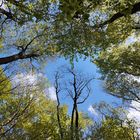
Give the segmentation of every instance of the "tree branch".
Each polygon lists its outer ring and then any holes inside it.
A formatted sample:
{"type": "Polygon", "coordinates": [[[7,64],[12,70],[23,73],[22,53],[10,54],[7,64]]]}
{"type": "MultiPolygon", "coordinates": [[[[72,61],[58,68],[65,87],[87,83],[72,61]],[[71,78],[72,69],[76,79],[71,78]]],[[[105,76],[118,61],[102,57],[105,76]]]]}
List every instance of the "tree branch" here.
{"type": "Polygon", "coordinates": [[[40,56],[40,55],[35,53],[25,54],[25,53],[21,51],[22,52],[20,52],[17,54],[16,54],[9,56],[0,58],[0,65],[6,64],[12,62],[22,59],[33,58],[40,56]]]}
{"type": "MultiPolygon", "coordinates": [[[[119,12],[115,14],[108,20],[98,25],[92,26],[95,27],[102,27],[108,24],[112,23],[116,20],[120,18],[125,16],[125,12],[123,12],[129,10],[129,8],[125,8],[125,9],[120,12],[119,12]]],[[[140,11],[140,2],[137,3],[133,5],[132,4],[132,8],[130,14],[133,14],[139,11],[140,11]]]]}

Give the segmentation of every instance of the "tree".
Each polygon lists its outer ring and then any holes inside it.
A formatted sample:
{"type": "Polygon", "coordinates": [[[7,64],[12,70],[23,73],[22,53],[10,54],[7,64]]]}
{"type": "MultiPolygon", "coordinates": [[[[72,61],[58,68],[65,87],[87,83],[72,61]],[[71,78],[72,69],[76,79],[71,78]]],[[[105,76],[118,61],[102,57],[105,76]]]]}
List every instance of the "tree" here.
{"type": "Polygon", "coordinates": [[[124,124],[123,127],[117,119],[107,118],[106,120],[102,121],[101,127],[97,130],[96,129],[96,134],[92,136],[94,137],[92,138],[93,140],[102,139],[106,140],[111,139],[118,140],[122,139],[120,140],[135,140],[136,138],[134,130],[129,126],[125,126],[124,124]]]}
{"type": "MultiPolygon", "coordinates": [[[[3,116],[1,120],[2,125],[1,132],[1,136],[2,138],[19,139],[25,139],[27,138],[32,139],[36,139],[40,138],[44,139],[45,138],[49,138],[49,137],[53,139],[56,137],[56,139],[59,139],[59,133],[57,133],[57,129],[58,129],[56,125],[57,124],[56,117],[55,103],[53,101],[49,101],[42,93],[40,95],[36,95],[32,97],[29,97],[29,94],[23,97],[20,94],[17,99],[17,95],[11,95],[11,97],[7,97],[7,99],[3,100],[4,101],[8,101],[7,102],[7,104],[2,103],[4,104],[1,107],[1,115],[3,116]],[[5,114],[5,110],[7,110],[6,112],[5,114]]],[[[65,110],[65,106],[61,111],[62,115],[64,111],[65,110]]],[[[65,120],[67,115],[64,112],[65,116],[65,120]]],[[[2,99],[1,97],[1,102],[2,100],[2,99]]]]}
{"type": "Polygon", "coordinates": [[[73,101],[73,105],[71,117],[71,134],[72,138],[71,139],[75,138],[72,136],[74,135],[73,130],[75,127],[75,131],[76,139],[78,140],[79,138],[79,133],[78,135],[79,127],[79,120],[78,105],[84,103],[89,96],[90,92],[91,92],[91,88],[89,87],[89,83],[94,79],[92,78],[84,78],[84,75],[81,75],[75,72],[74,70],[68,69],[68,71],[72,76],[72,81],[70,80],[68,84],[69,84],[69,85],[66,90],[73,101]],[[74,122],[75,120],[75,124],[74,122]],[[81,99],[82,98],[84,99],[81,99]],[[73,126],[74,125],[76,126],[73,126]]]}
{"type": "Polygon", "coordinates": [[[61,137],[59,138],[63,139],[64,138],[63,134],[64,136],[63,132],[64,134],[63,129],[61,124],[61,120],[60,117],[61,119],[60,108],[60,104],[59,93],[60,93],[62,89],[61,89],[59,81],[61,77],[59,73],[60,72],[56,72],[55,77],[55,84],[54,82],[56,96],[57,100],[57,118],[59,129],[60,135],[61,137]]]}
{"type": "MultiPolygon", "coordinates": [[[[63,55],[63,56],[73,58],[80,54],[82,55],[94,57],[97,51],[104,49],[109,46],[116,45],[121,43],[131,35],[136,32],[135,25],[134,25],[139,17],[138,13],[140,4],[139,5],[139,1],[132,0],[130,1],[100,1],[95,2],[87,1],[60,1],[60,4],[54,1],[49,2],[44,0],[31,2],[24,1],[20,2],[15,0],[7,0],[2,2],[3,6],[0,11],[2,19],[2,24],[3,28],[9,32],[7,26],[11,25],[11,22],[14,27],[18,27],[13,29],[19,32],[23,32],[23,26],[26,26],[25,34],[21,35],[23,37],[17,40],[19,42],[8,44],[14,48],[17,53],[13,55],[0,58],[0,65],[8,63],[21,59],[29,59],[27,58],[35,59],[42,56],[46,57],[52,55],[52,54],[63,55]],[[32,29],[31,26],[34,26],[33,31],[32,29]],[[34,28],[39,28],[35,31],[34,28]],[[25,36],[28,38],[25,38],[23,36],[25,36]],[[52,8],[54,8],[52,12],[52,8]]],[[[7,44],[3,43],[6,50],[11,51],[7,48],[7,44]]],[[[5,40],[5,37],[2,39],[5,40]]]]}
{"type": "MultiPolygon", "coordinates": [[[[77,50],[73,47],[75,52],[78,52],[87,56],[91,56],[93,61],[100,69],[103,75],[106,79],[106,83],[105,85],[107,89],[111,94],[124,99],[128,101],[134,100],[139,101],[139,82],[138,82],[140,70],[139,65],[139,31],[140,27],[139,20],[140,2],[136,0],[122,1],[114,1],[110,0],[104,1],[74,1],[76,2],[70,1],[64,1],[62,0],[60,8],[62,10],[62,14],[67,20],[67,22],[71,22],[73,26],[72,29],[76,30],[76,26],[74,26],[74,23],[78,22],[77,24],[81,27],[86,27],[86,31],[91,31],[88,32],[90,37],[86,37],[88,38],[90,43],[86,43],[85,47],[81,47],[80,43],[74,43],[82,48],[82,50],[77,50]],[[86,25],[85,26],[85,22],[90,24],[86,25]],[[132,39],[135,43],[131,43],[132,39]]],[[[82,34],[77,31],[76,39],[79,38],[78,34],[82,34]]],[[[71,42],[75,41],[72,37],[71,42]]]]}
{"type": "MultiPolygon", "coordinates": [[[[17,75],[14,79],[16,81],[9,81],[8,77],[7,77],[3,73],[4,70],[2,70],[1,79],[2,84],[1,82],[1,84],[2,93],[0,96],[0,131],[0,138],[3,139],[54,139],[61,140],[62,138],[66,140],[70,138],[71,117],[68,113],[68,107],[65,105],[58,106],[58,102],[54,101],[47,97],[47,93],[45,89],[46,88],[46,84],[43,86],[44,83],[49,81],[42,80],[44,79],[40,73],[41,77],[36,77],[34,73],[34,77],[27,75],[26,76],[22,74],[17,75]],[[13,84],[14,84],[16,88],[12,88],[13,84]],[[60,131],[60,127],[63,130],[61,131],[60,131]],[[4,79],[7,78],[7,81],[4,79]],[[61,136],[60,132],[62,133],[62,135],[61,136]],[[18,82],[18,86],[16,86],[17,84],[18,82]],[[3,77],[4,80],[2,80],[3,77]],[[3,84],[4,87],[2,87],[3,84]]],[[[83,132],[86,128],[91,123],[89,118],[84,115],[83,113],[79,112],[79,128],[81,128],[81,130],[79,130],[80,136],[78,137],[83,137],[83,132]]],[[[47,82],[47,86],[48,88],[48,84],[47,82]]],[[[56,86],[57,88],[57,83],[56,86]]]]}
{"type": "MultiPolygon", "coordinates": [[[[0,58],[0,65],[10,63],[14,61],[25,59],[34,59],[44,54],[47,54],[46,49],[47,49],[51,50],[48,43],[47,34],[50,33],[51,29],[50,30],[51,26],[49,24],[51,17],[50,10],[49,12],[50,5],[54,3],[53,2],[43,1],[45,0],[31,2],[27,1],[26,0],[21,2],[14,0],[2,0],[0,10],[1,20],[0,25],[1,23],[1,38],[0,38],[2,46],[2,50],[6,49],[8,53],[11,53],[11,47],[12,45],[12,52],[15,51],[15,54],[12,53],[14,55],[8,55],[6,52],[6,56],[0,58]],[[12,25],[13,31],[11,28],[12,25]],[[41,43],[36,43],[39,42],[41,43]]],[[[50,41],[51,39],[51,35],[50,34],[49,39],[50,41]]],[[[53,26],[53,22],[51,22],[52,24],[53,26]]]]}
{"type": "MultiPolygon", "coordinates": [[[[1,128],[0,137],[4,139],[46,139],[46,138],[50,139],[54,139],[61,140],[61,137],[59,132],[59,128],[57,114],[57,103],[47,98],[45,94],[40,92],[35,93],[37,94],[33,93],[31,98],[31,93],[24,94],[24,96],[15,94],[13,95],[4,97],[0,99],[1,103],[0,114],[2,116],[0,120],[0,126],[1,128]]],[[[63,135],[63,139],[67,139],[66,140],[70,138],[70,124],[71,118],[68,114],[68,109],[66,105],[64,105],[59,108],[59,110],[61,123],[63,135]]],[[[88,123],[89,125],[89,118],[85,117],[82,113],[79,113],[80,126],[83,131],[87,126],[88,123]]],[[[83,134],[81,130],[81,137],[83,137],[83,134]]]]}
{"type": "MultiPolygon", "coordinates": [[[[135,33],[135,30],[133,30],[133,27],[135,27],[135,23],[137,23],[136,17],[139,18],[139,15],[137,15],[137,12],[139,12],[140,3],[136,0],[122,1],[113,1],[109,0],[105,1],[100,0],[100,1],[75,1],[68,1],[60,0],[61,4],[60,9],[62,10],[62,14],[64,18],[71,19],[68,21],[72,21],[72,22],[78,19],[80,23],[81,22],[90,22],[91,30],[93,30],[95,33],[97,29],[100,34],[102,29],[105,31],[105,35],[103,39],[102,37],[102,41],[106,42],[109,41],[108,43],[113,44],[119,43],[124,41],[124,39],[132,35],[130,34],[134,31],[135,33]],[[86,14],[86,18],[85,20],[85,16],[86,14]],[[135,15],[135,18],[134,16],[132,15],[135,15]],[[130,21],[129,22],[129,23],[126,22],[130,21]],[[93,29],[97,28],[96,29],[96,30],[93,29]],[[127,30],[126,28],[127,26],[127,30]]],[[[95,36],[97,37],[96,39],[99,37],[95,36]]],[[[97,43],[100,44],[100,42],[97,43]]]]}
{"type": "Polygon", "coordinates": [[[12,87],[10,79],[10,75],[8,76],[6,76],[4,72],[6,72],[7,68],[8,70],[8,65],[7,67],[3,68],[0,67],[0,96],[5,94],[9,94],[12,90],[11,91],[12,87]]]}
{"type": "Polygon", "coordinates": [[[76,70],[69,68],[65,68],[67,69],[63,72],[61,73],[65,73],[67,74],[69,78],[65,78],[67,79],[67,82],[62,82],[63,80],[65,81],[64,76],[63,79],[60,72],[56,72],[55,77],[55,85],[57,101],[57,112],[58,122],[60,130],[61,137],[63,137],[63,133],[62,130],[60,116],[62,115],[59,112],[60,102],[59,97],[61,92],[65,92],[69,95],[73,102],[71,117],[71,123],[70,128],[71,134],[70,132],[71,139],[74,139],[74,136],[77,140],[80,139],[80,125],[79,127],[80,119],[80,114],[78,110],[78,106],[79,104],[83,104],[87,99],[88,98],[90,93],[91,93],[91,89],[89,85],[90,83],[93,79],[92,77],[85,77],[83,73],[82,75],[81,73],[76,71],[76,70]],[[60,81],[61,80],[61,83],[60,81]]]}
{"type": "Polygon", "coordinates": [[[91,136],[93,140],[103,139],[106,140],[110,139],[119,140],[136,140],[134,139],[138,138],[138,132],[137,127],[135,121],[128,118],[126,110],[125,110],[121,107],[115,107],[115,108],[103,102],[98,105],[94,106],[95,109],[97,109],[98,113],[102,115],[100,123],[98,122],[93,125],[92,132],[92,136],[91,136]]]}
{"type": "MultiPolygon", "coordinates": [[[[72,59],[80,55],[80,56],[91,57],[91,60],[97,64],[106,78],[106,87],[110,92],[111,94],[126,100],[134,100],[139,102],[139,80],[138,82],[139,74],[139,41],[137,41],[139,38],[139,18],[140,4],[139,0],[123,0],[118,1],[106,0],[92,1],[88,0],[84,1],[62,0],[58,3],[57,1],[43,1],[45,0],[37,1],[30,1],[22,0],[24,1],[10,0],[2,0],[0,11],[1,20],[0,21],[1,26],[0,49],[1,54],[0,61],[0,65],[8,64],[12,62],[21,62],[29,59],[31,63],[37,65],[34,61],[46,60],[47,57],[60,55],[72,59]],[[128,41],[131,37],[136,40],[135,44],[128,41]],[[123,47],[126,40],[128,43],[127,47],[123,47]]],[[[74,112],[72,116],[76,118],[71,120],[71,129],[73,124],[75,120],[75,128],[78,128],[78,119],[77,98],[81,97],[79,93],[75,92],[69,92],[69,94],[72,98],[74,102],[73,108],[74,112]]],[[[57,113],[57,121],[60,122],[60,109],[59,100],[58,98],[57,113]]],[[[59,123],[59,130],[61,130],[61,123],[59,123]]],[[[8,82],[7,77],[5,83],[8,82]]],[[[3,83],[1,82],[0,88],[3,83]]],[[[73,86],[75,85],[73,81],[73,86]]],[[[62,132],[60,132],[62,137],[62,132]]]]}
{"type": "Polygon", "coordinates": [[[129,11],[128,15],[129,14],[133,14],[139,11],[140,4],[139,1],[135,0],[125,1],[113,1],[109,0],[105,1],[102,0],[98,1],[89,1],[91,0],[85,1],[68,1],[60,0],[61,4],[60,9],[61,9],[63,13],[61,14],[65,15],[65,19],[67,16],[67,19],[72,20],[75,18],[85,18],[87,21],[90,15],[87,13],[89,13],[95,10],[93,9],[97,9],[102,10],[100,9],[101,7],[99,6],[102,6],[104,11],[107,12],[108,10],[115,11],[117,11],[112,13],[110,11],[108,19],[101,24],[96,26],[100,27],[103,26],[107,24],[109,24],[122,17],[126,16],[126,14],[125,13],[129,11]],[[130,8],[132,9],[129,9],[130,8]]]}
{"type": "MultiPolygon", "coordinates": [[[[140,46],[139,39],[139,29],[140,25],[139,22],[139,18],[140,2],[136,0],[122,1],[114,1],[110,0],[104,1],[74,1],[76,2],[70,1],[64,1],[62,0],[60,8],[63,16],[61,18],[65,17],[67,20],[67,22],[71,22],[73,26],[72,29],[76,31],[76,26],[74,26],[74,23],[78,22],[77,24],[81,27],[87,27],[85,31],[90,31],[89,34],[90,37],[87,37],[87,41],[89,38],[89,43],[86,42],[86,45],[84,46],[79,43],[81,41],[74,43],[77,44],[83,49],[77,50],[73,47],[75,49],[74,51],[91,57],[92,62],[96,64],[99,68],[104,77],[105,81],[105,87],[110,94],[118,97],[123,99],[123,100],[131,102],[133,100],[139,102],[140,97],[139,92],[140,91],[139,76],[140,71],[139,64],[140,61],[139,56],[139,50],[140,46]],[[88,23],[85,26],[85,22],[88,23]],[[131,43],[132,39],[134,43],[131,43]]],[[[76,41],[79,37],[78,34],[82,35],[77,30],[76,35],[76,41]]],[[[72,38],[71,42],[74,42],[75,40],[72,38]]],[[[76,56],[75,52],[73,56],[76,56]]],[[[72,46],[72,43],[69,45],[72,46]]]]}
{"type": "Polygon", "coordinates": [[[133,45],[127,46],[126,45],[120,46],[116,48],[109,48],[109,49],[104,51],[100,54],[98,59],[96,60],[96,64],[100,67],[101,71],[101,72],[104,76],[106,81],[105,86],[107,90],[108,90],[110,94],[118,97],[123,99],[127,101],[131,101],[133,100],[139,102],[140,102],[140,93],[139,95],[140,87],[139,89],[140,85],[139,79],[140,73],[139,60],[140,48],[139,43],[134,43],[133,45]]]}

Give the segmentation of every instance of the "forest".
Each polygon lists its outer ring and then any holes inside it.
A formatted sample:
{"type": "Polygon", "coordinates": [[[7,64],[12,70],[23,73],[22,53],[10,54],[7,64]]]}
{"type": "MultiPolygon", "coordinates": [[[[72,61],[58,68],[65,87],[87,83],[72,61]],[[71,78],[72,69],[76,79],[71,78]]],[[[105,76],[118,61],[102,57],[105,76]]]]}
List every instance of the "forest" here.
{"type": "Polygon", "coordinates": [[[140,0],[0,0],[0,140],[140,140],[140,0]]]}

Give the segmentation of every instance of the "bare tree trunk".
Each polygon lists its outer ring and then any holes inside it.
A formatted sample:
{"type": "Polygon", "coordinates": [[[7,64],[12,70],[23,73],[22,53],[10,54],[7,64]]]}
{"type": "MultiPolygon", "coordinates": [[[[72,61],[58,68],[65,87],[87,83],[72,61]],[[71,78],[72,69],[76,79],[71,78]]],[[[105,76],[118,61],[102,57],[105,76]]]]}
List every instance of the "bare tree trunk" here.
{"type": "Polygon", "coordinates": [[[55,76],[55,88],[56,92],[57,104],[57,118],[60,135],[60,138],[63,139],[64,135],[63,137],[63,132],[61,124],[60,113],[60,104],[59,95],[58,95],[61,90],[59,84],[59,80],[60,76],[58,72],[57,72],[55,76]]]}
{"type": "Polygon", "coordinates": [[[79,140],[79,117],[77,105],[76,103],[75,114],[75,128],[76,140],[79,140]]]}
{"type": "MultiPolygon", "coordinates": [[[[79,118],[78,105],[84,103],[89,96],[90,91],[89,83],[93,80],[93,76],[92,78],[87,78],[71,69],[69,69],[68,67],[67,72],[72,75],[72,79],[68,80],[68,85],[66,84],[65,90],[67,91],[70,96],[73,102],[73,105],[71,115],[69,135],[69,139],[74,140],[78,140],[80,139],[79,130],[79,118]]],[[[61,135],[61,139],[65,138],[63,137],[64,134],[62,130],[61,122],[60,117],[60,109],[59,104],[60,106],[58,93],[62,90],[61,83],[59,83],[60,75],[58,71],[55,76],[55,85],[57,100],[58,105],[57,106],[57,117],[59,126],[59,130],[61,135]]]]}
{"type": "Polygon", "coordinates": [[[71,128],[70,132],[71,130],[71,140],[73,140],[73,126],[74,118],[75,108],[75,104],[73,104],[73,106],[71,118],[71,125],[70,130],[71,128]]]}
{"type": "Polygon", "coordinates": [[[77,105],[76,100],[75,103],[74,102],[72,111],[71,120],[71,140],[73,140],[74,136],[74,134],[75,132],[76,140],[79,140],[79,132],[78,134],[79,126],[79,117],[77,105]],[[74,122],[75,120],[75,124],[74,122]]]}
{"type": "Polygon", "coordinates": [[[60,119],[60,103],[59,99],[58,94],[56,94],[57,96],[57,119],[59,127],[60,135],[61,135],[61,139],[63,139],[63,133],[60,119]]]}

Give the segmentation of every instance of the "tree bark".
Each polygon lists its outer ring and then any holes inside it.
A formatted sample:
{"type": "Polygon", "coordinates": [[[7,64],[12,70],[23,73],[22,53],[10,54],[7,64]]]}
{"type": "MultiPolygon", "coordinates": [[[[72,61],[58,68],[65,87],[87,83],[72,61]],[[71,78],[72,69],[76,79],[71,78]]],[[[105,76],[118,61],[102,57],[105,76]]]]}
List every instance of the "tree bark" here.
{"type": "Polygon", "coordinates": [[[32,53],[28,54],[24,54],[23,52],[20,52],[20,53],[13,55],[5,57],[0,58],[0,65],[7,64],[21,59],[34,58],[40,56],[37,54],[32,53]]]}
{"type": "Polygon", "coordinates": [[[63,139],[63,132],[61,124],[60,113],[60,105],[59,94],[60,90],[61,92],[59,84],[59,77],[60,79],[59,74],[58,71],[55,75],[55,88],[57,103],[57,118],[60,135],[60,138],[63,139]]]}
{"type": "Polygon", "coordinates": [[[76,140],[79,140],[79,117],[77,105],[76,103],[75,112],[75,130],[76,136],[76,140]]]}
{"type": "Polygon", "coordinates": [[[71,130],[71,137],[70,135],[71,139],[72,140],[73,140],[73,126],[74,118],[75,108],[75,104],[73,104],[73,106],[71,118],[71,125],[70,130],[71,128],[70,132],[71,130]]]}
{"type": "Polygon", "coordinates": [[[61,137],[62,140],[63,138],[63,133],[60,119],[60,103],[59,99],[58,94],[56,94],[57,98],[57,117],[59,128],[60,133],[61,137]]]}

